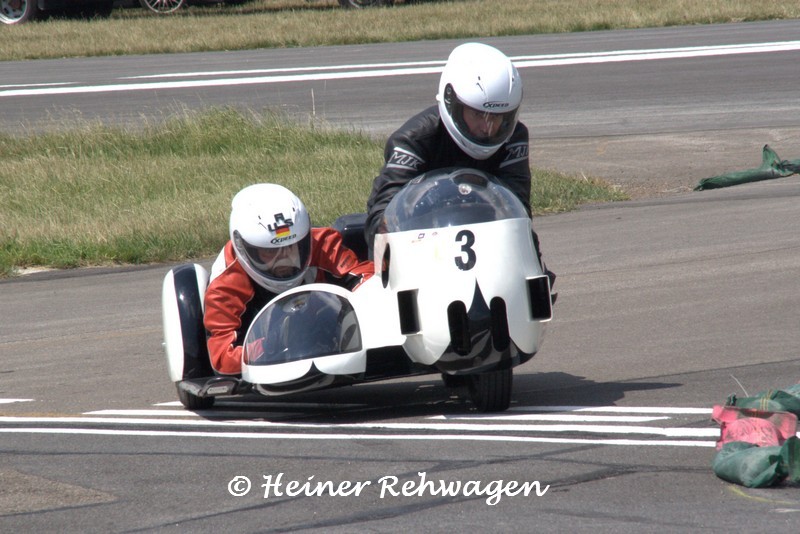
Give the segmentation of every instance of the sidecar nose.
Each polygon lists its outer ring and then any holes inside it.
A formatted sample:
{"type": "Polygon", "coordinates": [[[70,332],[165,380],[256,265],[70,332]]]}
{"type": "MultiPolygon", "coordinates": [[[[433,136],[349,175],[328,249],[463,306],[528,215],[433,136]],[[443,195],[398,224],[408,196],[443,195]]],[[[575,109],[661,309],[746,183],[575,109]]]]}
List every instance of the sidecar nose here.
{"type": "Polygon", "coordinates": [[[506,302],[498,296],[490,300],[488,307],[477,283],[476,290],[471,306],[468,310],[462,301],[453,301],[447,308],[447,316],[450,338],[450,343],[438,361],[437,366],[442,372],[474,371],[480,369],[488,369],[521,361],[517,349],[510,340],[506,302]]]}

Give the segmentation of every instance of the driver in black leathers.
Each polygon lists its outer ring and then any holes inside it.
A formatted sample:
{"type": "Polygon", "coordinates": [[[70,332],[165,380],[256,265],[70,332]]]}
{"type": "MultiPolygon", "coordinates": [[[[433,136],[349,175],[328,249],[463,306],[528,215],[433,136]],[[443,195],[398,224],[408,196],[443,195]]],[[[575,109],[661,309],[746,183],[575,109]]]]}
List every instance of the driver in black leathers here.
{"type": "Polygon", "coordinates": [[[530,204],[531,176],[528,157],[528,131],[525,125],[519,122],[509,140],[490,158],[483,160],[474,159],[459,148],[448,133],[441,120],[437,106],[431,106],[410,119],[388,139],[385,151],[385,165],[374,181],[371,195],[368,201],[368,221],[369,235],[374,236],[384,210],[394,196],[408,181],[425,172],[436,169],[450,167],[464,167],[482,170],[495,176],[521,200],[530,216],[531,211],[530,204]]]}
{"type": "MultiPolygon", "coordinates": [[[[499,50],[484,44],[468,43],[453,49],[442,73],[437,96],[438,103],[414,116],[388,138],[384,151],[385,163],[380,173],[374,180],[367,206],[365,236],[370,249],[382,220],[383,212],[395,194],[414,177],[431,170],[449,167],[465,167],[478,169],[494,175],[519,198],[530,217],[531,176],[528,157],[529,139],[527,127],[517,120],[522,97],[522,82],[512,62],[499,50]]],[[[535,246],[541,263],[541,255],[537,233],[531,229],[535,246]]],[[[552,285],[556,276],[547,270],[552,285]]]]}

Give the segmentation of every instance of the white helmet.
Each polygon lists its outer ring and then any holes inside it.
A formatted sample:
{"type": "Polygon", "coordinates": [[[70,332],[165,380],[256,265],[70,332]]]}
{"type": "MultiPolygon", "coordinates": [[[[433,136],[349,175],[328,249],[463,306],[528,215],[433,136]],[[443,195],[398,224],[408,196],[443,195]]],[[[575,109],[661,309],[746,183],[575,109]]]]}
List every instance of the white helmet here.
{"type": "Polygon", "coordinates": [[[301,200],[285,187],[274,184],[256,184],[245,188],[233,197],[230,221],[230,237],[237,258],[250,277],[260,285],[272,292],[279,293],[300,285],[309,266],[311,257],[311,224],[308,212],[301,200]]]}
{"type": "Polygon", "coordinates": [[[517,124],[519,108],[522,100],[522,83],[517,70],[509,58],[493,47],[479,43],[467,43],[456,47],[451,53],[441,75],[437,97],[441,117],[451,137],[462,150],[475,159],[483,160],[490,157],[510,138],[517,124]]]}

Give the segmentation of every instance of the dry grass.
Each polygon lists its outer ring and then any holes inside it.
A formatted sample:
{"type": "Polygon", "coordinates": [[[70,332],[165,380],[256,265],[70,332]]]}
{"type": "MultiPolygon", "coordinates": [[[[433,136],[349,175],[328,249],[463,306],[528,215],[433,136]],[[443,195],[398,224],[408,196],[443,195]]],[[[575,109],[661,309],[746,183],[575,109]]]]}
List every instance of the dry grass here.
{"type": "Polygon", "coordinates": [[[141,9],[118,9],[107,20],[50,20],[6,28],[0,33],[0,60],[180,52],[346,44],[451,38],[529,34],[795,18],[800,17],[800,4],[795,0],[669,0],[519,0],[485,1],[481,0],[397,2],[394,7],[347,10],[330,0],[254,0],[240,5],[194,6],[172,16],[155,16],[141,9]]]}
{"type": "MultiPolygon", "coordinates": [[[[308,206],[315,225],[330,225],[340,214],[364,211],[372,180],[382,163],[382,142],[360,135],[311,126],[299,126],[274,115],[245,115],[235,110],[214,110],[201,114],[192,114],[136,132],[96,125],[24,138],[0,136],[0,277],[18,268],[39,265],[66,267],[112,263],[150,263],[210,256],[226,241],[230,198],[243,187],[258,182],[277,182],[296,192],[308,206]]],[[[612,200],[622,198],[602,184],[575,180],[555,173],[546,173],[534,180],[538,187],[532,203],[538,212],[570,209],[580,202],[612,200]]]]}

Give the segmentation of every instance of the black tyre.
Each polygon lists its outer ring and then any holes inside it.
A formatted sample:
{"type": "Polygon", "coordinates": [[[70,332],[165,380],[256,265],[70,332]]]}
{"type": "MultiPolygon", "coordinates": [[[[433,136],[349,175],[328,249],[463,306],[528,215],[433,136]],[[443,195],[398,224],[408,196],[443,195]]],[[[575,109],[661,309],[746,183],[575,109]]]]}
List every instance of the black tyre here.
{"type": "Polygon", "coordinates": [[[185,6],[188,0],[139,0],[141,6],[145,9],[158,14],[166,14],[174,12],[185,6]]]}
{"type": "Polygon", "coordinates": [[[0,23],[8,25],[22,24],[35,19],[39,12],[37,0],[0,0],[0,23]]]}
{"type": "Polygon", "coordinates": [[[339,0],[339,4],[343,7],[348,8],[360,8],[376,6],[388,6],[393,4],[393,0],[339,0]]]}
{"type": "Polygon", "coordinates": [[[188,392],[177,386],[178,397],[184,407],[190,410],[198,410],[209,409],[214,406],[215,397],[200,397],[188,392]]]}
{"type": "Polygon", "coordinates": [[[506,410],[510,405],[513,380],[513,369],[509,368],[501,370],[487,372],[471,375],[467,375],[470,399],[480,412],[497,412],[506,410]]]}

